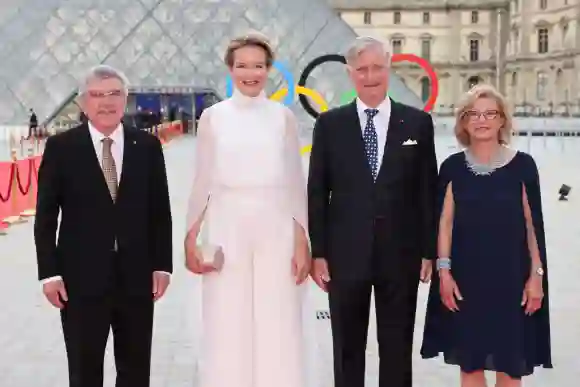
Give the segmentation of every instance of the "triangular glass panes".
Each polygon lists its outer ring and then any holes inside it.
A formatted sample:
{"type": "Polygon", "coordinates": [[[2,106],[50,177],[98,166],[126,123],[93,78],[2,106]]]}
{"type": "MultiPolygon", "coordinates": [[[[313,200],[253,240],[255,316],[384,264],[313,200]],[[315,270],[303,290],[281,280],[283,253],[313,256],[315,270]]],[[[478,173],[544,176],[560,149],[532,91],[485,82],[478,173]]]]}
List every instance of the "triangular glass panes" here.
{"type": "MultiPolygon", "coordinates": [[[[126,73],[133,87],[148,86],[181,86],[214,89],[219,96],[225,97],[227,68],[223,62],[225,48],[231,38],[252,31],[259,31],[268,36],[276,51],[277,60],[285,65],[297,80],[308,62],[323,54],[344,53],[344,48],[355,36],[353,30],[330,8],[325,0],[260,0],[260,7],[248,7],[248,0],[1,0],[0,5],[0,56],[3,60],[0,76],[0,124],[27,122],[29,108],[35,109],[41,121],[55,112],[75,90],[79,79],[93,66],[104,63],[118,68],[126,73]]],[[[342,65],[331,63],[314,72],[307,85],[322,94],[330,106],[339,104],[340,95],[352,88],[342,65]]],[[[268,85],[269,93],[289,85],[277,70],[273,70],[268,85]]],[[[420,103],[402,83],[393,81],[396,92],[420,103]]]]}

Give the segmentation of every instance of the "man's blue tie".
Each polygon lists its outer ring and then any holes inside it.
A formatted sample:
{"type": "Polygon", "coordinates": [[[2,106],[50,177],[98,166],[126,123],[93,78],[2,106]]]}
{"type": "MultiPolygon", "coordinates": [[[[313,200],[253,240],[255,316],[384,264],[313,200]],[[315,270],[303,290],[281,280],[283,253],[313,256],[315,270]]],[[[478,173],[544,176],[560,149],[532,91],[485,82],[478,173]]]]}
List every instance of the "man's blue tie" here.
{"type": "Polygon", "coordinates": [[[367,120],[364,131],[363,136],[365,145],[365,149],[370,168],[374,179],[376,179],[378,170],[378,140],[375,126],[374,122],[374,118],[378,113],[378,109],[365,109],[365,113],[367,114],[367,120]]]}

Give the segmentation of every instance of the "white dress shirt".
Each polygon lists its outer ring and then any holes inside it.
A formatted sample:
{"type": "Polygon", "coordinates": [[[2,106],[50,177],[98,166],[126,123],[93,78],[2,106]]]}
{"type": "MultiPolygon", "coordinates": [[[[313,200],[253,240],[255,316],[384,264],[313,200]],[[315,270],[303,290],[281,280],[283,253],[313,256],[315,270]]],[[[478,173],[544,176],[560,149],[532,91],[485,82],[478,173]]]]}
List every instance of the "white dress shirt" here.
{"type": "MultiPolygon", "coordinates": [[[[121,182],[121,176],[123,161],[124,139],[123,124],[119,124],[117,128],[108,137],[113,140],[111,147],[112,156],[115,162],[117,177],[117,182],[121,182]]],[[[100,165],[102,166],[103,148],[103,140],[107,137],[99,131],[89,122],[89,132],[92,140],[96,155],[100,165]]]]}
{"type": "MultiPolygon", "coordinates": [[[[112,139],[111,152],[115,163],[117,175],[117,180],[120,185],[123,162],[124,138],[123,124],[119,124],[117,128],[108,137],[112,139]]],[[[107,137],[99,131],[89,122],[88,125],[90,134],[95,151],[95,153],[100,165],[102,166],[103,150],[103,139],[107,137]]],[[[42,284],[62,279],[61,275],[48,278],[41,281],[42,284]]],[[[170,275],[170,273],[162,272],[163,273],[170,275]]]]}
{"type": "MultiPolygon", "coordinates": [[[[377,135],[378,143],[378,160],[377,171],[379,171],[382,163],[390,119],[391,109],[391,102],[389,98],[387,98],[376,108],[379,111],[373,119],[377,135]]],[[[367,123],[368,117],[365,110],[370,108],[358,98],[356,100],[357,110],[361,127],[361,130],[363,134],[367,123]]]]}

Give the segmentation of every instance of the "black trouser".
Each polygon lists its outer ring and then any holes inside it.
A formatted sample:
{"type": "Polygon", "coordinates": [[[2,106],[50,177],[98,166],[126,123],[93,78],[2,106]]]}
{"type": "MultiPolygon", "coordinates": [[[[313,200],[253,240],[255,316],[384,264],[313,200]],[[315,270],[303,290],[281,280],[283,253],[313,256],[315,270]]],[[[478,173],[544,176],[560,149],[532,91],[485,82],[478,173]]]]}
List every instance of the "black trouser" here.
{"type": "Polygon", "coordinates": [[[149,387],[154,303],[152,296],[136,297],[113,293],[103,297],[72,298],[61,312],[61,318],[68,359],[70,387],[102,387],[104,355],[110,329],[112,329],[113,335],[115,362],[117,373],[116,387],[149,387]]]}
{"type": "MultiPolygon", "coordinates": [[[[331,278],[329,285],[329,301],[334,352],[334,375],[336,387],[364,387],[365,373],[365,357],[369,320],[371,292],[374,288],[380,363],[379,370],[379,387],[412,387],[412,350],[418,285],[420,273],[420,261],[411,263],[392,262],[392,273],[359,280],[344,280],[331,278]]],[[[374,261],[382,260],[376,267],[382,266],[391,258],[385,255],[387,246],[382,245],[378,237],[373,250],[374,261]]],[[[412,257],[397,257],[397,259],[412,259],[412,257]]],[[[382,235],[377,228],[375,235],[382,235]]],[[[353,256],[353,264],[357,263],[353,256]]]]}
{"type": "Polygon", "coordinates": [[[38,131],[38,125],[36,124],[32,124],[28,126],[30,127],[29,128],[28,139],[38,136],[37,129],[38,131]]]}

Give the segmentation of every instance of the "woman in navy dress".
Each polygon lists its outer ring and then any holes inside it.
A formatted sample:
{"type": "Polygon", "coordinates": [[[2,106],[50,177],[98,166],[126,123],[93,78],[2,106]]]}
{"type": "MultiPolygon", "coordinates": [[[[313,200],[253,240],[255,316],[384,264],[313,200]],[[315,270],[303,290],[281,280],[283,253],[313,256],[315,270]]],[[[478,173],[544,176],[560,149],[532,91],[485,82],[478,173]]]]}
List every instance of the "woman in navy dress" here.
{"type": "Polygon", "coordinates": [[[468,92],[459,106],[455,130],[456,136],[464,151],[452,155],[443,162],[440,169],[439,200],[441,211],[438,234],[438,248],[437,271],[431,286],[421,353],[423,358],[433,358],[442,353],[446,363],[461,367],[461,387],[486,387],[484,371],[496,371],[497,387],[519,387],[523,376],[531,375],[537,365],[552,369],[551,359],[546,252],[539,180],[536,164],[531,156],[508,147],[512,121],[503,97],[491,86],[478,85],[468,92]]]}

